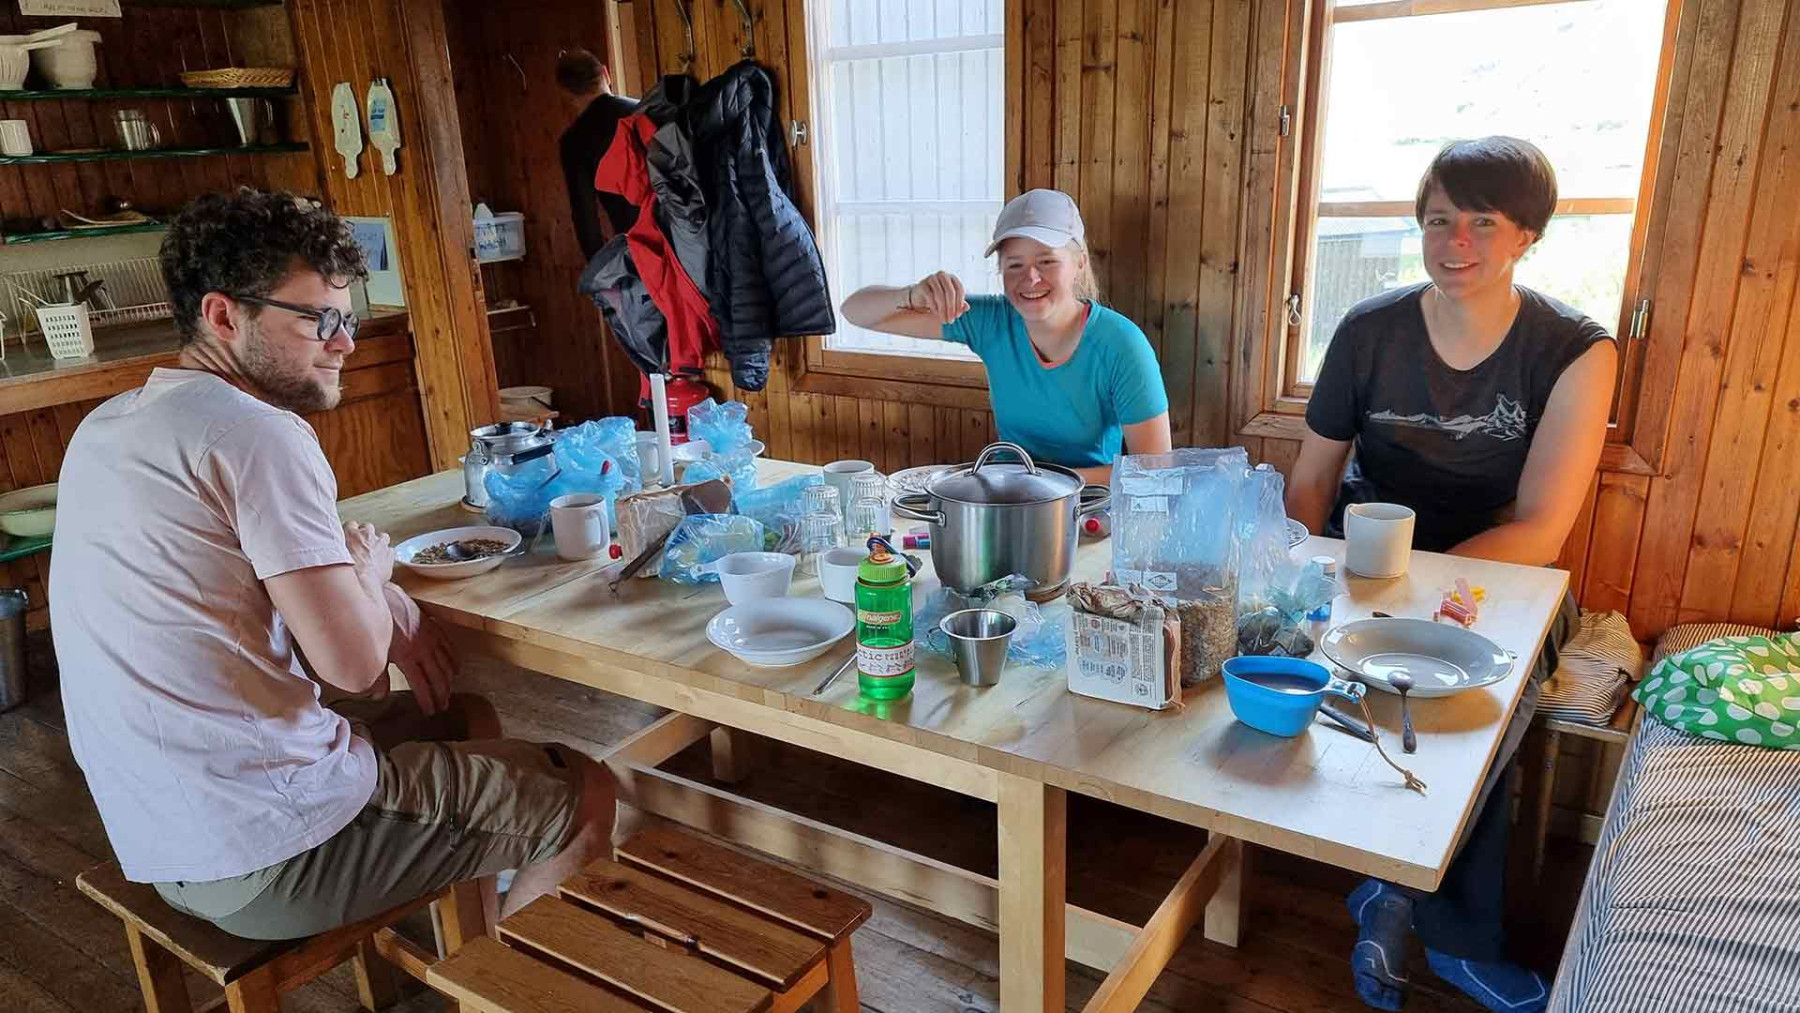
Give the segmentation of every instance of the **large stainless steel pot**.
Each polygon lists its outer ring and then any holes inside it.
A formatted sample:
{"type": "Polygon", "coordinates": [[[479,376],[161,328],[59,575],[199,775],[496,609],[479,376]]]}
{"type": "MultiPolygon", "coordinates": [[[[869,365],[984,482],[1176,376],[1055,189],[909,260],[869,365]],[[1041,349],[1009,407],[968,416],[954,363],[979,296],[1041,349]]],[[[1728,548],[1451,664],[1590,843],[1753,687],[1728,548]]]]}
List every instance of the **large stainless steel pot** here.
{"type": "Polygon", "coordinates": [[[1066,582],[1072,570],[1077,543],[1079,518],[1109,506],[1111,493],[1107,486],[1085,485],[1079,474],[1065,467],[1036,464],[1025,450],[1012,443],[997,443],[985,448],[973,465],[950,470],[933,477],[926,492],[900,495],[893,500],[894,515],[929,523],[934,566],[943,586],[966,591],[1016,572],[1048,588],[1066,582]],[[1004,452],[1018,457],[1018,462],[996,462],[991,459],[1004,452]]]}

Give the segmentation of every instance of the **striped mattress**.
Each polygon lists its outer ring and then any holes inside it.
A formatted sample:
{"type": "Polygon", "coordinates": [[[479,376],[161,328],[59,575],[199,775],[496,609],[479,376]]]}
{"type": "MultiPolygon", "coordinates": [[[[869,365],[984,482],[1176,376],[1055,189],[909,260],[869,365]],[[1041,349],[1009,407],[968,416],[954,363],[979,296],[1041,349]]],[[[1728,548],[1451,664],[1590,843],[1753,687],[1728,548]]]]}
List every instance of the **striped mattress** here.
{"type": "MultiPolygon", "coordinates": [[[[1667,1011],[1671,1013],[1726,1013],[1800,1010],[1800,754],[1693,738],[1646,717],[1628,747],[1549,1003],[1552,1013],[1667,1011]]],[[[1675,628],[1658,647],[1658,656],[1685,650],[1718,636],[1768,633],[1755,627],[1707,624],[1675,628]]]]}

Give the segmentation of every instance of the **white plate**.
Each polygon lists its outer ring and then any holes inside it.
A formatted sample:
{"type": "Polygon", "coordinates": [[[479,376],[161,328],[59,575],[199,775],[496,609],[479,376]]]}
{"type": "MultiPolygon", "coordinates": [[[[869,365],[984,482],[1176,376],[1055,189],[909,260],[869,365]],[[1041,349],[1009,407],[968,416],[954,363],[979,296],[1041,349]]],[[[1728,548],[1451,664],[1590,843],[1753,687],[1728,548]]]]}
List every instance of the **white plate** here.
{"type": "Polygon", "coordinates": [[[1290,517],[1287,521],[1288,541],[1290,550],[1302,544],[1310,537],[1310,533],[1302,523],[1290,517]]]}
{"type": "Polygon", "coordinates": [[[785,598],[731,606],[718,614],[707,624],[707,637],[716,646],[755,667],[778,668],[801,664],[823,653],[852,631],[855,625],[852,613],[844,605],[821,599],[785,598]]]}
{"type": "Polygon", "coordinates": [[[1441,697],[1502,681],[1513,671],[1514,657],[1486,637],[1454,624],[1407,618],[1375,618],[1350,622],[1330,630],[1319,643],[1326,656],[1370,686],[1391,693],[1396,692],[1388,680],[1389,673],[1403,671],[1411,675],[1415,685],[1408,695],[1421,698],[1441,697]]]}
{"type": "Polygon", "coordinates": [[[892,494],[897,495],[926,492],[930,480],[939,473],[958,467],[957,465],[937,464],[904,469],[889,476],[888,480],[892,494]]]}
{"type": "Polygon", "coordinates": [[[436,579],[458,579],[486,572],[498,567],[522,541],[521,535],[512,529],[492,526],[468,526],[435,531],[408,539],[394,547],[396,562],[421,575],[436,579]],[[413,563],[413,557],[432,546],[451,541],[460,541],[470,539],[489,539],[504,542],[507,547],[505,552],[483,558],[461,562],[429,563],[413,563]]]}

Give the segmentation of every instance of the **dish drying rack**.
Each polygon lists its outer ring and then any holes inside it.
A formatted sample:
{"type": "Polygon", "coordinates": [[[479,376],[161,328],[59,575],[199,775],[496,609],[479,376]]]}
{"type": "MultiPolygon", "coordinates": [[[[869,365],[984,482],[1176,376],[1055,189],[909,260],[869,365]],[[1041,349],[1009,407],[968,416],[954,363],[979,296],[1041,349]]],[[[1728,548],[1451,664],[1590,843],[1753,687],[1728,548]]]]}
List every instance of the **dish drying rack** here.
{"type": "MultiPolygon", "coordinates": [[[[84,309],[89,332],[84,339],[91,353],[91,330],[172,318],[172,310],[158,257],[142,257],[94,264],[84,267],[90,280],[104,280],[103,292],[111,299],[115,309],[84,309]]],[[[53,305],[63,298],[57,275],[68,273],[68,267],[0,274],[0,362],[4,359],[7,344],[15,339],[21,348],[33,334],[44,340],[48,348],[54,341],[67,353],[70,334],[58,325],[53,334],[45,334],[37,310],[47,304],[53,305]]],[[[57,319],[82,315],[78,312],[54,315],[57,319]]]]}

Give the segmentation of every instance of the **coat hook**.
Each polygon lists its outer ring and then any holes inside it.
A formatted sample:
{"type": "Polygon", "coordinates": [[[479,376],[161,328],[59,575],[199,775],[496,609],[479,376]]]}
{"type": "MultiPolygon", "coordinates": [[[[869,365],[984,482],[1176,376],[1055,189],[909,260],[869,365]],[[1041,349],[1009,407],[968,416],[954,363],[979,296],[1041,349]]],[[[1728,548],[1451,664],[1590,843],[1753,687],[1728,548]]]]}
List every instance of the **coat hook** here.
{"type": "Polygon", "coordinates": [[[679,56],[681,73],[687,73],[694,63],[696,56],[693,23],[687,0],[672,0],[684,23],[687,47],[685,52],[679,56]]]}
{"type": "Polygon", "coordinates": [[[754,36],[754,20],[746,5],[744,0],[733,0],[742,20],[743,40],[740,50],[741,55],[746,59],[755,57],[754,36]]]}

